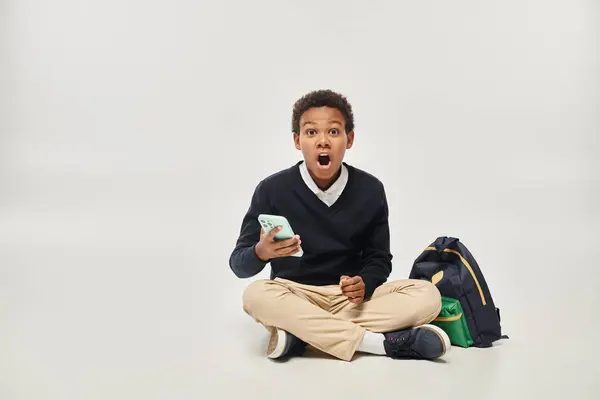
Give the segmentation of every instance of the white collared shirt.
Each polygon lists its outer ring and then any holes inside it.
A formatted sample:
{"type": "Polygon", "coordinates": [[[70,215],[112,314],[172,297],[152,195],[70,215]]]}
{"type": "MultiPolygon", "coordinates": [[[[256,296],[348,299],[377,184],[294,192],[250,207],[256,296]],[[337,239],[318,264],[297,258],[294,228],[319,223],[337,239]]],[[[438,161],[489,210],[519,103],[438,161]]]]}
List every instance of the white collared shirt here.
{"type": "Polygon", "coordinates": [[[324,191],[319,188],[311,177],[305,162],[302,162],[299,167],[302,178],[311,191],[323,202],[330,207],[336,202],[347,184],[348,178],[348,172],[346,166],[342,163],[342,170],[340,175],[330,188],[324,191]]]}

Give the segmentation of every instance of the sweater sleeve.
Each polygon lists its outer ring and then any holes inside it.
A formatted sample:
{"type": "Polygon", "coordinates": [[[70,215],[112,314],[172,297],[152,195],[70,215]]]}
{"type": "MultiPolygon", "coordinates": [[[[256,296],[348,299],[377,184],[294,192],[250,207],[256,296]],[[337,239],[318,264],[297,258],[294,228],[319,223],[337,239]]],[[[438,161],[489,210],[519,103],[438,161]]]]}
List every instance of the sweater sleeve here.
{"type": "Polygon", "coordinates": [[[386,282],[392,270],[390,247],[390,234],[388,218],[389,216],[389,210],[386,195],[382,184],[380,188],[379,209],[366,235],[363,250],[362,267],[359,273],[365,284],[365,299],[369,299],[372,295],[376,288],[386,282]]]}
{"type": "Polygon", "coordinates": [[[246,278],[251,277],[259,273],[263,270],[267,263],[259,259],[255,252],[255,247],[260,239],[260,233],[261,227],[257,217],[262,213],[270,213],[270,209],[264,181],[261,181],[257,186],[253,194],[250,205],[242,221],[240,232],[235,246],[230,256],[229,263],[231,270],[240,278],[246,278]]]}

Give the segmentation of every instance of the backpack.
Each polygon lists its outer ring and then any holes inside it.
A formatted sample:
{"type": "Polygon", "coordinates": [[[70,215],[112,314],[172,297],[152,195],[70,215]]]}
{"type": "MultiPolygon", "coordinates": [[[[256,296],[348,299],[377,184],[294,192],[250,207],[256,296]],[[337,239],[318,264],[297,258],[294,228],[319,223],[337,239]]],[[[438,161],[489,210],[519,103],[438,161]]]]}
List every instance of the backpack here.
{"type": "Polygon", "coordinates": [[[427,280],[435,284],[442,295],[442,308],[438,316],[432,323],[445,330],[449,335],[451,343],[463,347],[489,347],[497,340],[508,337],[501,334],[500,317],[500,310],[495,305],[486,282],[479,266],[469,251],[458,238],[442,236],[437,238],[432,244],[423,251],[415,261],[408,278],[427,280]]]}

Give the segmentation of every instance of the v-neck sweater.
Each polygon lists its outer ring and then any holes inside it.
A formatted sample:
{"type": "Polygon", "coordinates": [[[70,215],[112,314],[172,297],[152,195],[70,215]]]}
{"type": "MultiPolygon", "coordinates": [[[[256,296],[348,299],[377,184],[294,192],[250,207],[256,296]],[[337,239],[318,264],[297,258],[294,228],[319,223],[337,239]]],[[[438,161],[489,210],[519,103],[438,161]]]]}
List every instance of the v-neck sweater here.
{"type": "Polygon", "coordinates": [[[271,279],[282,278],[309,285],[338,285],[342,275],[352,276],[360,275],[365,283],[365,298],[369,298],[375,289],[386,281],[391,272],[390,234],[388,219],[388,205],[383,183],[371,174],[345,163],[348,174],[347,183],[337,201],[331,207],[324,203],[304,184],[299,167],[302,161],[260,181],[255,189],[248,209],[242,221],[239,237],[229,259],[230,267],[238,277],[248,278],[260,273],[269,262],[271,266],[271,279]],[[259,240],[261,227],[257,218],[262,213],[285,216],[296,234],[300,236],[304,253],[302,257],[282,257],[264,261],[260,260],[255,253],[255,247],[259,240]]]}

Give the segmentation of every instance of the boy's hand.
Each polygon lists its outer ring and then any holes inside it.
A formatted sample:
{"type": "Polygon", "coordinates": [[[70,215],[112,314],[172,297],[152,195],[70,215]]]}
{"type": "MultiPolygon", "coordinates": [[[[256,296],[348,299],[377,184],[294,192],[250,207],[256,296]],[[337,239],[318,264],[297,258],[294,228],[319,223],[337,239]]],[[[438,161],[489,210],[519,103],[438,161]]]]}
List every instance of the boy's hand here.
{"type": "Polygon", "coordinates": [[[363,301],[365,293],[365,285],[362,277],[358,276],[351,277],[343,275],[340,279],[340,286],[343,294],[348,297],[349,301],[353,303],[359,303],[363,301]]]}
{"type": "Polygon", "coordinates": [[[255,250],[257,257],[264,262],[268,262],[270,259],[290,256],[296,253],[300,250],[300,245],[301,241],[299,236],[297,235],[289,239],[281,240],[275,240],[275,236],[281,229],[281,227],[275,227],[267,235],[261,227],[261,235],[260,240],[256,246],[255,250]]]}

